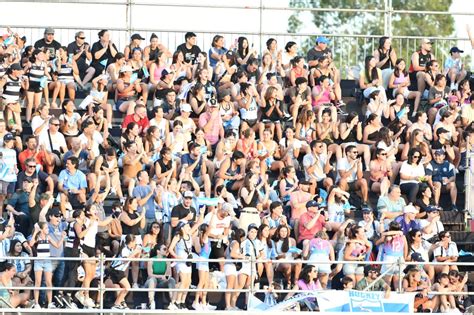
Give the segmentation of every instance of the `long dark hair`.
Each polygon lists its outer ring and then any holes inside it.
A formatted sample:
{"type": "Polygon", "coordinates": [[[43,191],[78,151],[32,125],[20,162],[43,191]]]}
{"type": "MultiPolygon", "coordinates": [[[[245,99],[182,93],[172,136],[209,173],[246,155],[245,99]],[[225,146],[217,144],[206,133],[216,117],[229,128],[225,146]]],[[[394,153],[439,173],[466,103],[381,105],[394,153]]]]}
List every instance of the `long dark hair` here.
{"type": "MultiPolygon", "coordinates": [[[[400,70],[397,66],[402,62],[405,62],[405,66],[406,64],[406,63],[404,59],[402,58],[398,58],[395,63],[396,68],[395,66],[394,73],[395,77],[399,77],[400,75],[400,70]]],[[[402,73],[405,77],[409,74],[407,73],[406,66],[402,73]]]]}
{"type": "MultiPolygon", "coordinates": [[[[16,255],[15,250],[15,248],[16,244],[20,243],[21,245],[21,241],[17,239],[13,239],[10,243],[9,254],[9,256],[18,256],[20,255],[16,255]]],[[[21,254],[21,253],[22,252],[18,253],[21,254]]]]}
{"type": "Polygon", "coordinates": [[[371,59],[375,58],[372,56],[367,56],[365,59],[365,73],[366,81],[370,83],[372,81],[376,79],[380,79],[378,77],[377,67],[372,68],[372,69],[369,74],[369,66],[371,59]]]}
{"type": "MultiPolygon", "coordinates": [[[[257,239],[261,241],[262,241],[263,234],[263,230],[268,227],[268,228],[270,227],[266,224],[261,224],[259,227],[257,234],[257,239]]],[[[268,248],[272,248],[272,244],[271,239],[269,236],[266,240],[266,244],[268,248]]],[[[271,257],[266,257],[269,258],[271,257]]]]}
{"type": "Polygon", "coordinates": [[[239,37],[238,40],[238,47],[237,51],[239,54],[241,58],[245,58],[249,52],[248,41],[246,37],[239,37]],[[243,45],[244,41],[247,41],[247,47],[245,48],[243,48],[243,45]]]}
{"type": "Polygon", "coordinates": [[[300,274],[299,280],[305,281],[304,282],[305,284],[309,284],[311,279],[310,280],[310,275],[313,269],[315,268],[314,265],[306,265],[303,269],[300,274]]]}
{"type": "Polygon", "coordinates": [[[289,248],[289,244],[290,232],[287,226],[285,225],[282,225],[278,226],[273,236],[273,240],[275,243],[281,240],[282,240],[282,242],[281,251],[284,253],[288,252],[289,248]],[[286,228],[288,232],[288,234],[286,238],[284,239],[280,239],[280,230],[284,228],[286,228]]]}

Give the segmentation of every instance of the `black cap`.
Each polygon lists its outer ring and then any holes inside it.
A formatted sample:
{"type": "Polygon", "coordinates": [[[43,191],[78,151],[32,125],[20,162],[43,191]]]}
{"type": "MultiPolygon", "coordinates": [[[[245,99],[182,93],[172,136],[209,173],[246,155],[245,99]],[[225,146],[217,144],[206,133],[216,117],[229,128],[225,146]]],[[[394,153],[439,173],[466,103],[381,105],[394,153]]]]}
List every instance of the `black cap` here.
{"type": "Polygon", "coordinates": [[[428,212],[426,213],[432,212],[439,211],[439,208],[435,206],[431,205],[429,205],[425,208],[425,212],[428,212]]]}
{"type": "Polygon", "coordinates": [[[8,133],[4,135],[3,139],[4,143],[6,141],[11,141],[15,139],[16,138],[12,135],[14,134],[8,133]]]}
{"type": "Polygon", "coordinates": [[[459,49],[459,48],[455,46],[456,47],[452,47],[449,52],[450,52],[450,54],[459,52],[460,53],[464,53],[464,51],[459,49]]]}
{"type": "Polygon", "coordinates": [[[62,212],[57,208],[53,208],[48,211],[48,216],[62,216],[62,212]]]}
{"type": "Polygon", "coordinates": [[[313,200],[311,200],[306,203],[306,208],[313,207],[319,207],[320,205],[317,201],[313,200]]]}
{"type": "Polygon", "coordinates": [[[131,40],[139,39],[141,40],[145,40],[145,38],[143,38],[140,34],[136,33],[131,36],[131,40]]]}
{"type": "Polygon", "coordinates": [[[441,127],[442,128],[438,128],[436,132],[436,133],[438,136],[443,133],[447,133],[450,132],[446,129],[441,127]]]}
{"type": "Polygon", "coordinates": [[[254,229],[258,230],[258,226],[257,225],[252,223],[252,224],[249,225],[247,231],[248,232],[250,232],[250,230],[254,229]]]}
{"type": "Polygon", "coordinates": [[[13,70],[17,70],[18,71],[23,70],[23,69],[19,63],[15,63],[11,65],[10,64],[10,68],[13,72],[13,70]]]}

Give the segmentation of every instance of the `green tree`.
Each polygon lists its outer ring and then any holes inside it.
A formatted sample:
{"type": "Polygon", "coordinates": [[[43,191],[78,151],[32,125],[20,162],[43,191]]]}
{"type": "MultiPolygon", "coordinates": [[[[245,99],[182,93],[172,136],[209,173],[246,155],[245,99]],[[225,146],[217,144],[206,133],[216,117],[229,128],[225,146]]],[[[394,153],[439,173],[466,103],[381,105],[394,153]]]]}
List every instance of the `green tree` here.
{"type": "MultiPolygon", "coordinates": [[[[327,8],[328,11],[312,11],[312,20],[315,26],[324,34],[332,34],[371,35],[376,37],[358,38],[334,38],[333,46],[336,61],[343,67],[349,65],[359,64],[364,61],[362,56],[372,52],[378,45],[377,37],[384,35],[384,13],[372,12],[368,13],[362,12],[342,12],[330,11],[334,8],[355,9],[384,10],[384,0],[290,0],[290,6],[296,8],[327,8]]],[[[430,37],[449,36],[454,33],[454,20],[451,15],[413,14],[392,13],[392,20],[391,27],[393,36],[417,36],[430,37]]],[[[437,11],[447,12],[453,0],[392,0],[392,10],[404,10],[437,11]]],[[[394,40],[392,45],[399,52],[399,56],[408,59],[413,51],[418,47],[418,40],[394,40]]],[[[297,33],[303,25],[300,19],[301,11],[296,11],[288,20],[288,33],[297,33]]],[[[449,48],[455,42],[447,41],[438,41],[433,47],[434,51],[439,52],[438,59],[444,59],[449,48]]],[[[307,51],[314,43],[314,37],[305,40],[302,44],[303,51],[307,51]]]]}

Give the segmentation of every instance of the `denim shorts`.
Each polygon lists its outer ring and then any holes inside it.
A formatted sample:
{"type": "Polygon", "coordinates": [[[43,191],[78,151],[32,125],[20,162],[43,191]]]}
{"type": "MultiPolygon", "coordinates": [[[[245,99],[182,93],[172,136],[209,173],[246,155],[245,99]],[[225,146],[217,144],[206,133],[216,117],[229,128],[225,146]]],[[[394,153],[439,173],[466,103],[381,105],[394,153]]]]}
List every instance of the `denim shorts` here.
{"type": "Polygon", "coordinates": [[[51,261],[49,260],[35,260],[34,263],[34,269],[35,273],[37,271],[51,272],[53,271],[53,267],[51,261]]]}

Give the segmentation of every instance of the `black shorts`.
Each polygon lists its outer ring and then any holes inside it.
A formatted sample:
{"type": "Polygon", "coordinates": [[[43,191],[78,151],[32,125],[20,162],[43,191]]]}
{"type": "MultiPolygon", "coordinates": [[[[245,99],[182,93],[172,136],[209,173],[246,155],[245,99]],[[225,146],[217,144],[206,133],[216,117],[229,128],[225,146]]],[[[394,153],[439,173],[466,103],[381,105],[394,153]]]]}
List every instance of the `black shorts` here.
{"type": "Polygon", "coordinates": [[[319,189],[325,190],[324,183],[324,178],[323,180],[317,181],[316,184],[316,188],[318,189],[317,193],[319,194],[319,189]]]}
{"type": "Polygon", "coordinates": [[[246,122],[249,127],[254,127],[258,121],[258,119],[254,119],[250,120],[244,120],[242,121],[246,122]]]}
{"type": "Polygon", "coordinates": [[[349,188],[349,191],[357,191],[356,186],[357,181],[352,181],[354,182],[349,182],[347,183],[349,188]]]}
{"type": "Polygon", "coordinates": [[[118,270],[111,268],[109,274],[109,276],[111,280],[114,284],[119,284],[126,276],[124,272],[125,271],[118,270]]]}
{"type": "Polygon", "coordinates": [[[39,82],[34,81],[30,81],[28,89],[28,93],[29,92],[39,93],[43,91],[43,89],[40,84],[39,82]]]}
{"type": "Polygon", "coordinates": [[[82,253],[86,255],[87,257],[91,258],[96,256],[96,249],[92,247],[90,247],[86,245],[81,245],[81,249],[82,253]]]}
{"type": "Polygon", "coordinates": [[[220,241],[221,245],[219,249],[217,246],[219,242],[217,242],[211,241],[211,252],[210,257],[216,259],[220,258],[224,258],[225,256],[226,245],[221,242],[220,241]]]}

